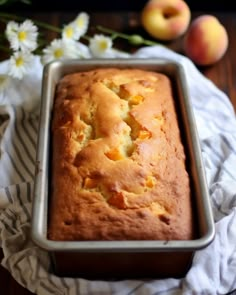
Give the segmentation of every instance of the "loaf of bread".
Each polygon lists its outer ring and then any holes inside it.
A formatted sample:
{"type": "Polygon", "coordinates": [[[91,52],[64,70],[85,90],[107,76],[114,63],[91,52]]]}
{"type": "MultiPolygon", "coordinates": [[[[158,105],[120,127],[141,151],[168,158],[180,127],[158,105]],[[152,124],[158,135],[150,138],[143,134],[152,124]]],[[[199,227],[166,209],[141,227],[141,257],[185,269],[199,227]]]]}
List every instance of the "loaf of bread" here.
{"type": "Polygon", "coordinates": [[[186,159],[176,113],[172,83],[167,75],[146,70],[134,69],[103,68],[65,75],[59,82],[56,89],[54,106],[52,115],[51,184],[48,237],[52,240],[69,241],[102,240],[188,240],[193,238],[193,219],[189,177],[186,167],[186,159]]]}

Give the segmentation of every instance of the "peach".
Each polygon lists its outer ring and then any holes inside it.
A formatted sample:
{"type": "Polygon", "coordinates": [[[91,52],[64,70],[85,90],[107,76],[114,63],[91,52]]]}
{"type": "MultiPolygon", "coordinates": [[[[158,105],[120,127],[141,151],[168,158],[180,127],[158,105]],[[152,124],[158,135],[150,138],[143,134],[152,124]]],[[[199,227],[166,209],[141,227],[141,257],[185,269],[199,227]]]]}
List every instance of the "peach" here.
{"type": "Polygon", "coordinates": [[[153,37],[157,39],[162,40],[169,41],[177,38],[184,34],[188,27],[190,22],[191,16],[191,12],[189,7],[184,0],[149,0],[144,7],[141,12],[141,22],[144,29],[153,37]]]}
{"type": "Polygon", "coordinates": [[[183,46],[185,53],[195,64],[204,66],[213,64],[220,60],[225,53],[228,47],[228,35],[226,30],[224,26],[219,22],[218,18],[212,15],[201,15],[192,21],[187,32],[184,37],[183,46]]]}

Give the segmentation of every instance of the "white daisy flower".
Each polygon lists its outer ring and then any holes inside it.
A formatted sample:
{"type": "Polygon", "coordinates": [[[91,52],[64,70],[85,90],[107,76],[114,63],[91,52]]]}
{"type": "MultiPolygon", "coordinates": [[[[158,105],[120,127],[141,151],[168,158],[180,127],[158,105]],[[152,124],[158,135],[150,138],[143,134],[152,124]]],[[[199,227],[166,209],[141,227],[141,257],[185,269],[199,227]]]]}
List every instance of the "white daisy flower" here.
{"type": "Polygon", "coordinates": [[[106,55],[110,53],[112,46],[112,39],[101,34],[97,35],[97,34],[91,38],[89,43],[89,47],[94,57],[103,57],[108,56],[106,55]]]}
{"type": "Polygon", "coordinates": [[[91,58],[91,54],[89,48],[87,46],[80,42],[75,42],[75,46],[77,53],[77,58],[82,59],[91,58]]]}
{"type": "Polygon", "coordinates": [[[78,15],[73,22],[73,24],[74,24],[79,35],[79,37],[83,36],[87,31],[88,30],[89,20],[89,15],[87,13],[83,12],[79,13],[78,15]]]}
{"type": "Polygon", "coordinates": [[[12,38],[16,38],[17,36],[17,34],[19,27],[18,23],[14,22],[16,21],[9,21],[7,24],[5,33],[8,40],[10,43],[10,39],[12,38]]]}
{"type": "Polygon", "coordinates": [[[8,74],[13,77],[15,78],[22,79],[23,77],[31,68],[33,60],[33,54],[29,53],[31,52],[27,52],[17,51],[19,52],[15,52],[11,57],[9,61],[9,70],[8,74]]]}
{"type": "Polygon", "coordinates": [[[80,32],[77,27],[75,23],[73,22],[70,23],[63,28],[62,34],[62,38],[65,40],[77,40],[79,39],[81,35],[80,36],[80,32]]]}
{"type": "Polygon", "coordinates": [[[36,26],[29,20],[25,20],[24,22],[20,24],[20,25],[14,22],[10,22],[9,26],[7,26],[6,33],[7,36],[10,43],[10,47],[15,51],[21,50],[24,51],[32,51],[36,49],[37,47],[37,42],[38,30],[36,26]]]}
{"type": "Polygon", "coordinates": [[[50,44],[49,46],[43,49],[43,54],[41,60],[44,65],[54,60],[70,58],[77,58],[78,56],[78,51],[76,45],[77,42],[70,40],[70,41],[62,39],[54,39],[50,44]]]}

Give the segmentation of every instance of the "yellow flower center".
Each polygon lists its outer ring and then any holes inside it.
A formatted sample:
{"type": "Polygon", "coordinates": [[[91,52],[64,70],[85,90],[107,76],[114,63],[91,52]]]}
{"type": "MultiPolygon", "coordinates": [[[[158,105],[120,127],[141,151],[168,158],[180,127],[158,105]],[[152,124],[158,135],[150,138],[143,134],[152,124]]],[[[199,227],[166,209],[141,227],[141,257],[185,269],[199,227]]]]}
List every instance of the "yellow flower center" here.
{"type": "Polygon", "coordinates": [[[73,35],[73,28],[72,27],[68,27],[65,29],[65,33],[68,38],[71,38],[73,35]]]}
{"type": "Polygon", "coordinates": [[[99,42],[99,46],[100,50],[106,51],[105,50],[107,49],[108,45],[106,41],[104,40],[103,40],[99,42]]]}
{"type": "Polygon", "coordinates": [[[25,40],[27,35],[25,31],[20,31],[18,34],[18,38],[21,42],[25,40]]]}
{"type": "Polygon", "coordinates": [[[21,67],[24,63],[24,61],[22,57],[18,57],[17,59],[16,57],[16,65],[17,67],[21,67]]]}
{"type": "Polygon", "coordinates": [[[55,50],[54,53],[55,58],[58,59],[62,57],[63,55],[63,50],[60,48],[59,48],[55,50]]]}
{"type": "Polygon", "coordinates": [[[76,23],[78,24],[76,25],[80,28],[83,27],[84,23],[83,19],[79,18],[76,23]]]}

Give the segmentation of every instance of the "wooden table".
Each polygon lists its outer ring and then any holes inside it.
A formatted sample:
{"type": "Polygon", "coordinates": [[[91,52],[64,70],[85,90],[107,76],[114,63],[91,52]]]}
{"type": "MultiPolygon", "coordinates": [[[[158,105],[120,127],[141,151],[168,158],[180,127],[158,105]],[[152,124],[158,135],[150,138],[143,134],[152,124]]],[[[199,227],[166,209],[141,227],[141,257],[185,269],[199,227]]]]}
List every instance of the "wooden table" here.
{"type": "MultiPolygon", "coordinates": [[[[232,13],[230,12],[224,13],[220,12],[216,13],[212,12],[212,14],[216,15],[225,27],[229,36],[229,47],[223,58],[217,63],[212,66],[204,67],[199,67],[199,70],[219,88],[227,94],[236,110],[236,60],[235,56],[236,52],[236,12],[232,13]]],[[[143,37],[150,39],[144,31],[140,24],[140,14],[137,12],[128,11],[112,12],[88,12],[90,16],[90,23],[89,34],[93,35],[96,31],[96,26],[101,25],[114,30],[130,34],[134,33],[142,34],[143,37]]],[[[46,12],[27,12],[24,17],[34,19],[50,23],[60,27],[64,24],[70,22],[76,16],[77,12],[46,12]]],[[[23,295],[33,294],[19,285],[6,270],[0,267],[0,294],[7,295],[12,294],[23,295]]],[[[116,39],[118,40],[114,42],[116,47],[133,53],[138,47],[132,46],[125,41],[116,39]]],[[[182,38],[180,38],[173,42],[166,43],[165,45],[179,53],[183,54],[182,38]]],[[[46,32],[46,40],[51,40],[57,36],[56,33],[46,32]]],[[[203,12],[192,12],[192,19],[193,19],[203,12]]],[[[6,59],[6,54],[0,52],[0,60],[6,59]]],[[[5,28],[0,22],[0,29],[1,31],[5,28]]],[[[2,253],[0,253],[0,258],[2,258],[2,253]]],[[[23,12],[20,13],[24,16],[23,12]]]]}

